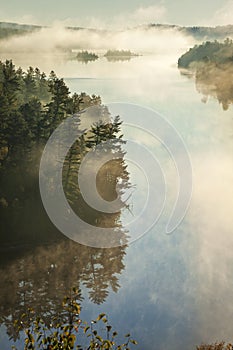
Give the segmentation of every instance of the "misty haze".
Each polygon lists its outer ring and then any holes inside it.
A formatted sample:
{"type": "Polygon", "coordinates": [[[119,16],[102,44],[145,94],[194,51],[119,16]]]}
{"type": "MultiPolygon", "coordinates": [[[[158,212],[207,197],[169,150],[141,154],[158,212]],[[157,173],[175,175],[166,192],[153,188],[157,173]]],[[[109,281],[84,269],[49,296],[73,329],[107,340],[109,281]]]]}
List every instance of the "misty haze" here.
{"type": "MultiPolygon", "coordinates": [[[[135,24],[139,15],[146,18],[150,11],[140,8],[129,17],[129,26],[94,28],[94,21],[88,26],[77,27],[58,21],[51,25],[18,25],[10,23],[1,16],[0,31],[0,218],[1,225],[0,268],[1,285],[0,292],[0,347],[4,350],[14,345],[23,350],[25,333],[14,326],[30,306],[40,318],[63,314],[61,303],[72,287],[78,287],[82,318],[90,322],[103,312],[107,314],[113,327],[119,334],[119,342],[123,342],[121,335],[129,333],[139,344],[131,348],[143,350],[192,350],[202,343],[233,342],[232,314],[233,272],[233,234],[232,224],[233,202],[233,138],[232,134],[233,90],[233,25],[217,25],[222,23],[195,26],[155,24],[151,21],[135,24]],[[62,171],[62,183],[67,201],[75,214],[93,227],[109,229],[108,240],[113,240],[113,246],[83,245],[81,240],[89,235],[88,231],[77,232],[81,237],[79,242],[66,237],[50,220],[44,208],[38,184],[40,160],[47,141],[57,127],[70,115],[78,116],[77,125],[84,134],[72,146],[66,155],[62,171]],[[165,234],[165,228],[177,199],[180,183],[175,162],[164,143],[158,138],[153,137],[156,133],[145,115],[136,116],[144,126],[139,130],[129,125],[127,115],[118,115],[116,107],[106,107],[115,102],[139,105],[155,111],[174,127],[183,140],[192,164],[192,196],[189,207],[180,224],[172,234],[165,234]],[[101,162],[98,145],[114,139],[113,148],[103,150],[119,156],[101,166],[96,177],[97,192],[105,201],[112,202],[119,196],[122,209],[106,213],[91,206],[82,195],[78,175],[82,163],[88,153],[97,150],[94,160],[87,162],[88,175],[86,181],[92,182],[95,163],[101,162]],[[147,232],[137,232],[157,210],[160,199],[156,188],[149,188],[148,176],[157,177],[156,169],[151,165],[150,174],[146,174],[130,157],[144,159],[144,148],[155,158],[162,170],[166,187],[164,208],[156,224],[147,232]],[[127,150],[127,141],[135,138],[142,149],[127,150]],[[148,198],[148,190],[154,198],[153,206],[145,208],[148,198]]],[[[155,12],[167,19],[161,3],[155,12]]],[[[47,191],[53,193],[55,185],[49,182],[47,191]]],[[[64,220],[69,220],[69,213],[64,213],[64,220]]],[[[189,179],[182,179],[187,187],[189,179]]],[[[53,163],[58,155],[54,154],[53,163]]]]}

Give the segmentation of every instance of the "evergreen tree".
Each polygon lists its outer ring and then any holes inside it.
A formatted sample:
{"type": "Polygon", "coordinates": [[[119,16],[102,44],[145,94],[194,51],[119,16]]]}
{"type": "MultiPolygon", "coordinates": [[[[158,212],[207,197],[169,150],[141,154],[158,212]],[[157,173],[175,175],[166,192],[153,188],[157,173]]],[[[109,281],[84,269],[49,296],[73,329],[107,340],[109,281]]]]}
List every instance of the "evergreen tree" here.
{"type": "Polygon", "coordinates": [[[27,72],[24,77],[24,89],[23,93],[24,97],[24,103],[27,103],[33,98],[37,95],[37,91],[36,82],[34,75],[34,69],[31,66],[27,71],[27,72]]]}

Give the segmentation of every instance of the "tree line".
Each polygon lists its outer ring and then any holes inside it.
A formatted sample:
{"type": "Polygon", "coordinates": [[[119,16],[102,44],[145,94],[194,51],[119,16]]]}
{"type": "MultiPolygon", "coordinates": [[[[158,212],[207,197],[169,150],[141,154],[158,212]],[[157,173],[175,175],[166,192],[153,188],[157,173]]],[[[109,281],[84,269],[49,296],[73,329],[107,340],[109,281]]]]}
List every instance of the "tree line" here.
{"type": "Polygon", "coordinates": [[[182,74],[195,77],[196,90],[203,95],[202,101],[206,103],[210,95],[217,99],[222,106],[223,110],[227,110],[233,102],[233,84],[232,80],[233,68],[233,41],[226,38],[224,42],[220,42],[216,41],[212,42],[207,41],[201,45],[196,45],[179,58],[178,65],[182,74]]]}
{"type": "Polygon", "coordinates": [[[39,192],[38,179],[40,159],[47,140],[60,123],[68,117],[76,113],[81,113],[79,118],[85,118],[84,110],[92,106],[99,106],[100,116],[104,116],[103,121],[100,120],[92,125],[73,145],[68,153],[63,166],[63,184],[65,193],[70,204],[79,211],[79,215],[92,224],[112,227],[119,219],[120,213],[110,214],[100,213],[87,205],[81,195],[78,186],[78,173],[83,157],[100,143],[111,139],[116,141],[111,152],[121,152],[122,157],[102,168],[102,176],[99,176],[99,192],[107,191],[114,196],[115,188],[118,178],[122,179],[120,186],[122,193],[129,185],[129,177],[124,160],[124,153],[121,149],[123,142],[120,134],[121,122],[119,115],[112,119],[106,107],[102,105],[100,97],[95,95],[90,96],[84,93],[71,95],[63,79],[58,78],[53,71],[47,76],[37,68],[30,67],[26,72],[20,68],[16,68],[12,61],[0,62],[0,181],[1,185],[0,192],[0,218],[3,224],[2,229],[1,240],[10,239],[16,241],[22,237],[32,239],[30,222],[27,218],[29,213],[34,222],[38,222],[38,227],[33,227],[34,237],[38,239],[37,229],[41,231],[40,237],[47,237],[48,222],[45,218],[39,192]],[[112,176],[108,176],[112,171],[112,176]]]}
{"type": "Polygon", "coordinates": [[[37,68],[33,69],[31,66],[25,73],[21,68],[16,68],[11,60],[5,62],[0,62],[0,151],[6,155],[1,157],[1,164],[11,157],[21,149],[26,150],[30,150],[33,146],[45,143],[56,128],[67,116],[76,113],[89,106],[96,104],[102,104],[99,96],[88,96],[84,93],[71,95],[63,79],[59,79],[53,71],[47,76],[37,68]]]}
{"type": "Polygon", "coordinates": [[[223,41],[225,42],[220,42],[216,40],[212,42],[210,41],[205,42],[200,45],[196,45],[187,52],[180,57],[178,61],[178,67],[187,69],[192,66],[196,67],[196,64],[202,62],[206,63],[207,62],[213,62],[217,64],[229,63],[233,63],[233,41],[228,38],[223,41]]]}

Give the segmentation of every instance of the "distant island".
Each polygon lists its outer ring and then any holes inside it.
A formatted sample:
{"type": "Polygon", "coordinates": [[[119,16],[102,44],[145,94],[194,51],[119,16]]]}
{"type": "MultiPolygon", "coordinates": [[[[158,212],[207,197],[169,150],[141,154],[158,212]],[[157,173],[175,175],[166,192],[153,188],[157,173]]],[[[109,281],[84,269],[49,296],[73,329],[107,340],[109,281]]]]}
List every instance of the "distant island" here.
{"type": "Polygon", "coordinates": [[[113,61],[111,62],[118,61],[122,61],[129,60],[133,57],[136,57],[140,55],[133,53],[129,50],[109,50],[105,53],[104,57],[106,57],[108,61],[113,61]]]}
{"type": "Polygon", "coordinates": [[[98,55],[92,52],[89,52],[85,50],[86,51],[82,51],[77,54],[76,59],[79,61],[84,62],[82,63],[87,63],[92,61],[96,61],[99,57],[98,55]]]}
{"type": "Polygon", "coordinates": [[[223,110],[228,110],[229,107],[233,102],[233,40],[227,39],[222,43],[217,41],[211,42],[208,41],[200,45],[196,45],[178,59],[178,67],[182,74],[195,77],[196,88],[203,96],[202,100],[205,104],[208,100],[209,96],[216,98],[222,106],[223,110]]]}

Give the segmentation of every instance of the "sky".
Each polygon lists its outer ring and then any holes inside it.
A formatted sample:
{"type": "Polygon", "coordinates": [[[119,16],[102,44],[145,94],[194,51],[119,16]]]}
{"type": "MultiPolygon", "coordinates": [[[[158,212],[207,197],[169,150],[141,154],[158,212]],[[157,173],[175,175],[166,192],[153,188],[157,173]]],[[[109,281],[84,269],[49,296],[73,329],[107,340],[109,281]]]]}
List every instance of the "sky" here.
{"type": "Polygon", "coordinates": [[[124,28],[137,25],[149,23],[164,23],[184,25],[218,25],[233,24],[233,0],[157,0],[120,0],[116,1],[102,0],[68,0],[64,1],[56,0],[6,0],[0,0],[0,21],[7,21],[20,23],[49,25],[55,22],[60,22],[68,25],[103,28],[115,27],[124,28]]]}

